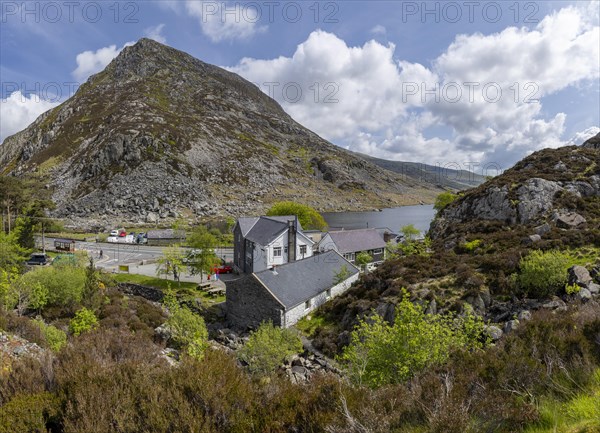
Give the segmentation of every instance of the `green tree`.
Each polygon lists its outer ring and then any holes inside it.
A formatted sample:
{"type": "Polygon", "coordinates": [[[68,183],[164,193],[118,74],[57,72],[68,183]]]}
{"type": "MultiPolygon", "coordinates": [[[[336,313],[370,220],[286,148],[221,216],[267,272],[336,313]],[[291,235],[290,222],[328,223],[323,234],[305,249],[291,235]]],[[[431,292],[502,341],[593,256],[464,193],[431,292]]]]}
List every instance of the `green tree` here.
{"type": "Polygon", "coordinates": [[[188,256],[188,266],[192,274],[199,274],[202,280],[204,273],[211,273],[213,268],[218,265],[220,261],[215,252],[215,248],[217,245],[217,239],[205,226],[199,225],[192,233],[188,239],[188,245],[195,250],[188,256]]]}
{"type": "Polygon", "coordinates": [[[173,340],[179,348],[185,350],[187,354],[196,359],[201,359],[208,344],[208,332],[203,318],[184,306],[180,306],[175,302],[171,301],[170,309],[171,315],[167,321],[167,325],[171,332],[173,340]]]}
{"type": "Polygon", "coordinates": [[[77,311],[74,318],[70,320],[69,327],[74,336],[78,336],[84,332],[88,332],[95,329],[99,326],[98,320],[94,312],[84,307],[77,311]]]}
{"type": "Polygon", "coordinates": [[[416,228],[413,224],[402,226],[400,230],[404,237],[405,242],[410,242],[415,240],[420,234],[420,230],[416,228]]]}
{"type": "Polygon", "coordinates": [[[570,264],[570,258],[568,254],[557,250],[544,252],[540,250],[533,250],[525,257],[520,260],[520,273],[518,277],[519,287],[529,296],[540,298],[546,297],[554,294],[564,288],[568,280],[567,271],[570,264]]]}
{"type": "Polygon", "coordinates": [[[434,209],[439,212],[451,203],[455,201],[458,197],[458,195],[450,192],[441,192],[436,198],[434,205],[434,209]]]}
{"type": "Polygon", "coordinates": [[[174,280],[179,281],[179,277],[185,267],[184,260],[184,253],[180,246],[176,245],[167,247],[164,251],[163,254],[157,261],[158,265],[156,271],[158,275],[164,274],[165,276],[173,275],[174,280]]]}
{"type": "Polygon", "coordinates": [[[424,307],[415,305],[410,302],[408,294],[404,291],[404,295],[397,307],[397,316],[392,326],[376,314],[361,321],[351,335],[351,342],[344,350],[340,358],[354,382],[376,387],[388,384],[404,382],[427,367],[445,362],[452,351],[461,348],[482,348],[480,339],[483,329],[483,323],[479,317],[468,314],[463,317],[458,317],[452,314],[438,315],[428,315],[424,313],[424,307]]]}
{"type": "Polygon", "coordinates": [[[366,265],[372,261],[373,259],[371,255],[370,255],[366,252],[361,252],[355,256],[355,263],[361,268],[366,269],[366,265]]]}
{"type": "Polygon", "coordinates": [[[321,214],[316,210],[310,206],[288,201],[274,203],[267,213],[268,216],[282,216],[293,215],[297,216],[300,223],[304,229],[324,230],[327,226],[327,225],[321,214]]]}
{"type": "Polygon", "coordinates": [[[19,270],[23,268],[24,263],[27,259],[28,255],[28,251],[19,245],[16,240],[15,233],[7,234],[0,230],[0,269],[14,269],[19,270]]]}
{"type": "Polygon", "coordinates": [[[270,322],[263,322],[256,331],[252,332],[248,340],[242,349],[238,353],[238,358],[247,364],[250,371],[260,375],[267,375],[272,372],[280,365],[292,356],[301,352],[303,348],[302,342],[296,332],[290,329],[283,329],[275,326],[270,322]]]}
{"type": "Polygon", "coordinates": [[[94,309],[98,308],[100,306],[102,295],[100,291],[102,286],[100,279],[100,273],[96,268],[92,257],[89,257],[89,263],[85,270],[85,281],[82,294],[82,300],[85,306],[94,309]]]}

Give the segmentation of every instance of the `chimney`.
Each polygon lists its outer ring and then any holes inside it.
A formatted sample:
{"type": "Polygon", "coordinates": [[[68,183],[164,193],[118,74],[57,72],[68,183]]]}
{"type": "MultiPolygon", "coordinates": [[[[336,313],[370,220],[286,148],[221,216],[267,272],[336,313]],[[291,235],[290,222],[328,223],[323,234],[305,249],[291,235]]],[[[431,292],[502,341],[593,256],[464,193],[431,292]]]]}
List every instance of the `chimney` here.
{"type": "Polygon", "coordinates": [[[288,262],[292,262],[296,261],[296,244],[297,222],[297,217],[292,221],[288,221],[288,262]]]}

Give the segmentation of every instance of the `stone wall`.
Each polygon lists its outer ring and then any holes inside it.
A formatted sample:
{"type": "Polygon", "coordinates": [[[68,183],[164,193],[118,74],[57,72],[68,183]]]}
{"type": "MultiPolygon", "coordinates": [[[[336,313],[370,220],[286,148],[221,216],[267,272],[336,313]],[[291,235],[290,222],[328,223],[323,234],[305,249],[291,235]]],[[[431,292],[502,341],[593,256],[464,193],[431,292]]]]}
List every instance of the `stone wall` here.
{"type": "Polygon", "coordinates": [[[253,275],[246,275],[236,280],[226,282],[226,303],[227,321],[230,327],[239,329],[256,328],[264,321],[272,321],[275,326],[281,326],[283,308],[253,275]]]}

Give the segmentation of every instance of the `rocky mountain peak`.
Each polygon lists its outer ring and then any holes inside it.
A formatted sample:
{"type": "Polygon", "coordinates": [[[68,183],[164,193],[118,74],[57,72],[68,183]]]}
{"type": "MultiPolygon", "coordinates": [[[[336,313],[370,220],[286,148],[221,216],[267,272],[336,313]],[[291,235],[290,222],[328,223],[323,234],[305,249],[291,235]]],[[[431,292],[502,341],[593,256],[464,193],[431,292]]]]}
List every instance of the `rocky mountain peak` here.
{"type": "Polygon", "coordinates": [[[5,140],[0,158],[0,169],[3,173],[24,176],[37,175],[52,191],[57,207],[54,216],[87,220],[116,221],[131,224],[153,223],[180,216],[195,217],[252,214],[262,213],[273,201],[290,200],[302,202],[322,210],[361,210],[432,201],[441,188],[423,181],[408,179],[379,167],[326,141],[296,122],[272,99],[251,83],[237,75],[149,39],[144,39],[126,48],[104,70],[93,76],[68,101],[44,114],[25,130],[5,140]]]}
{"type": "Polygon", "coordinates": [[[600,149],[600,134],[599,132],[596,136],[592,137],[585,142],[583,143],[582,147],[586,148],[595,149],[600,149]]]}

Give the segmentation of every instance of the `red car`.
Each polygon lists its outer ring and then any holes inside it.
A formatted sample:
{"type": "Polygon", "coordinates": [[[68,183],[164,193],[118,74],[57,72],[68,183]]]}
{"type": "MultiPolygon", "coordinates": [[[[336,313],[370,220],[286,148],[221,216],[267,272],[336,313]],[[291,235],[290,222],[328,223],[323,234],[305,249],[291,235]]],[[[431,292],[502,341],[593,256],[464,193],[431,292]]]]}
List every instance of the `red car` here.
{"type": "Polygon", "coordinates": [[[231,266],[225,265],[223,265],[212,269],[214,275],[215,274],[228,274],[233,272],[233,268],[231,266]]]}
{"type": "Polygon", "coordinates": [[[127,234],[128,233],[124,230],[120,231],[119,232],[119,237],[125,237],[127,234]]]}

